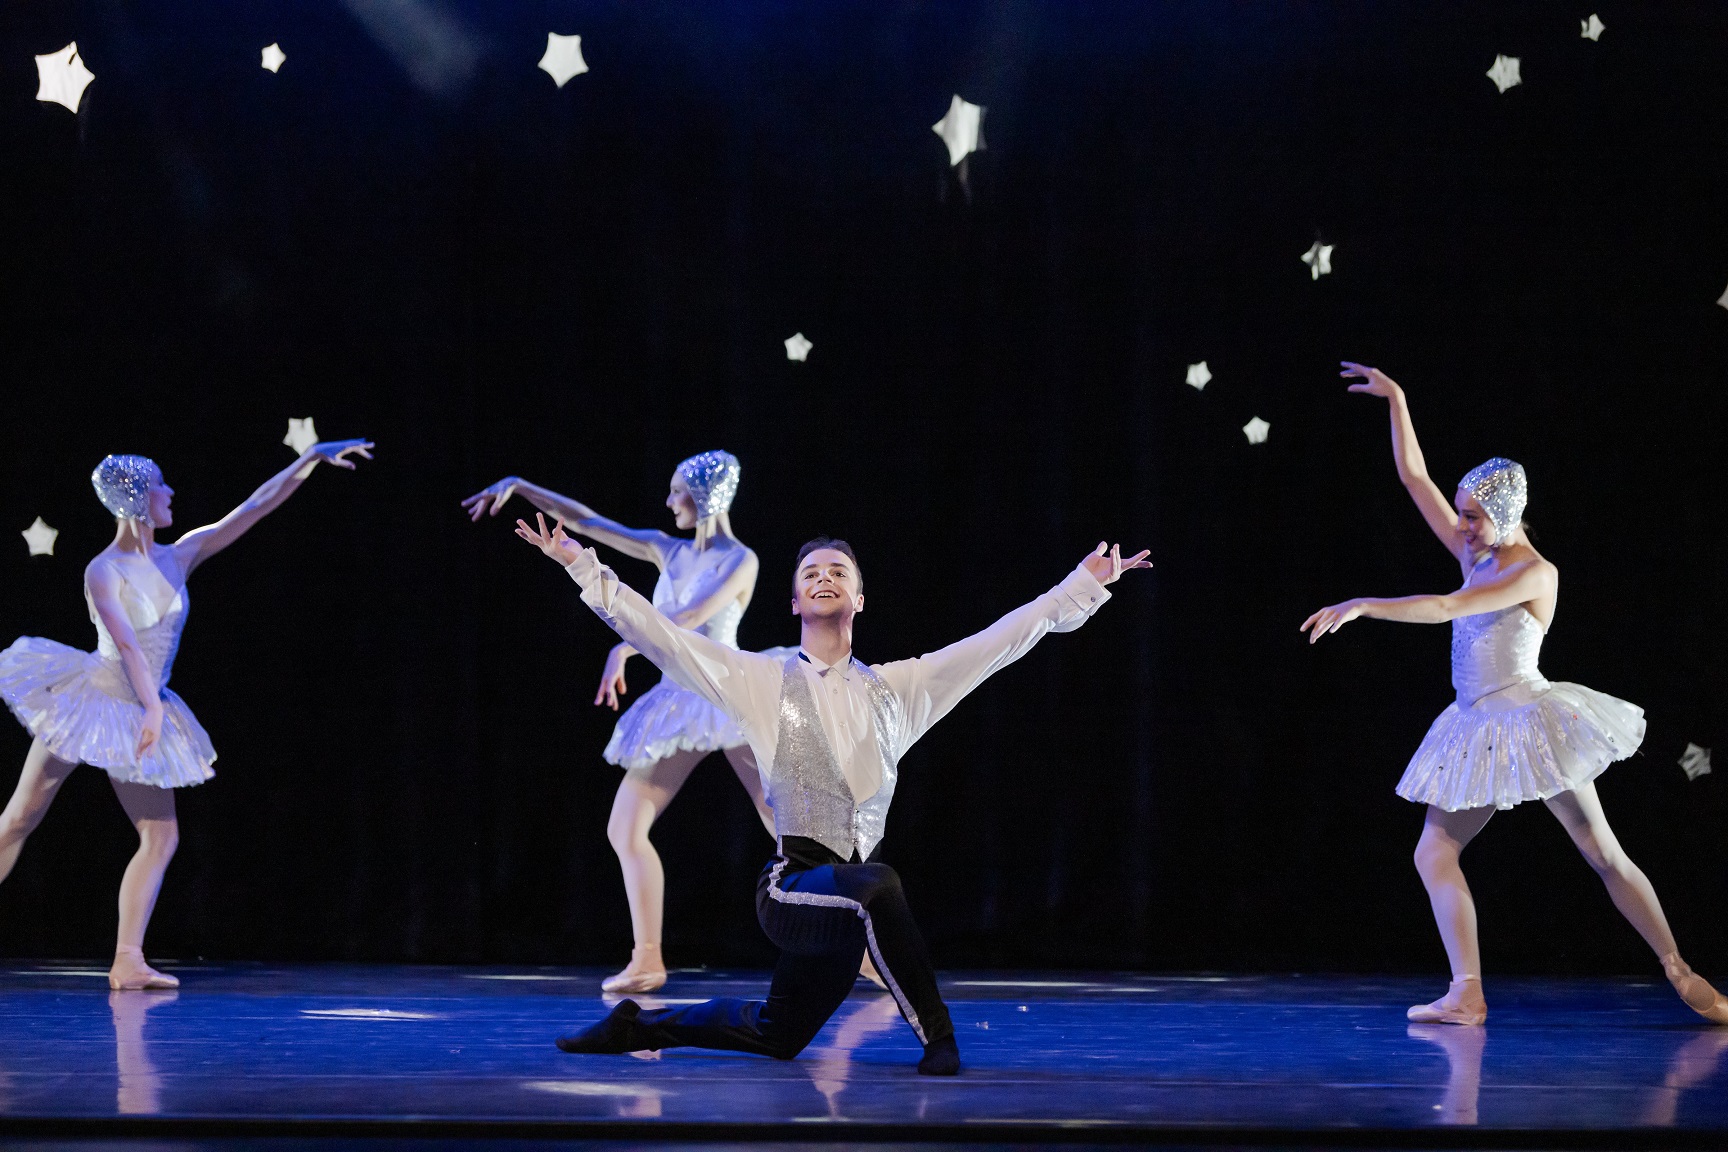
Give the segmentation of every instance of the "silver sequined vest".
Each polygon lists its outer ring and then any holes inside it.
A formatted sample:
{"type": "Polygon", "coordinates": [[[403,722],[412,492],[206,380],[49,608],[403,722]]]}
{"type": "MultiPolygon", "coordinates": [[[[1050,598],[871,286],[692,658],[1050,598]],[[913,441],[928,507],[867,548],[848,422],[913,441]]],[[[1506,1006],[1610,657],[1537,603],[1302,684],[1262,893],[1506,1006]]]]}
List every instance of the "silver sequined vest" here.
{"type": "Polygon", "coordinates": [[[819,719],[816,703],[796,654],[785,663],[779,709],[777,747],[767,795],[774,813],[777,836],[797,836],[816,840],[844,860],[866,860],[882,838],[897,779],[896,749],[901,728],[901,706],[878,675],[854,658],[851,671],[861,676],[867,688],[883,771],[880,788],[864,802],[857,804],[819,719]]]}

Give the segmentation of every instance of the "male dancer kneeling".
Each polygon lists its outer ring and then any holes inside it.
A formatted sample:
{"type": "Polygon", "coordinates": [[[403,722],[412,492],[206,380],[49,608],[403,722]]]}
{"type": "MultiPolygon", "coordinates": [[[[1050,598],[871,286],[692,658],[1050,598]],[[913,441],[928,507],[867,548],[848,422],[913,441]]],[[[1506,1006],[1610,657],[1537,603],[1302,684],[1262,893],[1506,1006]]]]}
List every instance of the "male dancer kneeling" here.
{"type": "Polygon", "coordinates": [[[853,621],[865,604],[856,556],[844,541],[820,537],[802,547],[795,570],[793,612],[801,618],[801,650],[791,659],[733,650],[675,625],[558,527],[548,534],[542,514],[536,531],[519,519],[517,533],[565,566],[596,614],[675,682],[710,700],[737,721],[756,755],[775,817],[777,850],[758,884],[757,907],[761,926],[781,952],[766,1002],[727,998],[673,1010],[645,1011],[627,998],[598,1024],[557,1044],[570,1053],[620,1053],[683,1046],[738,1050],[791,1060],[808,1044],[849,994],[865,948],[925,1050],[917,1071],[932,1075],[955,1075],[961,1067],[953,1027],[922,938],[893,869],[869,860],[880,841],[896,782],[897,764],[907,749],[986,677],[1022,656],[1047,632],[1077,629],[1110,595],[1104,588],[1127,570],[1151,566],[1144,551],[1128,559],[1101,543],[1060,585],[969,638],[917,659],[867,666],[851,657],[853,621]]]}

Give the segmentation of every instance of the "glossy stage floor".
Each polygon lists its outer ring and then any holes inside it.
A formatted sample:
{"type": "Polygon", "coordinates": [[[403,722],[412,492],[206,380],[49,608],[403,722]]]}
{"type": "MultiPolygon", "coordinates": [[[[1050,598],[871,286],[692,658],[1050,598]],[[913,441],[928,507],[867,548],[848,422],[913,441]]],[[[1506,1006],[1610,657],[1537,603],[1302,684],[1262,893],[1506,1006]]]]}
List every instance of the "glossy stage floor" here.
{"type": "MultiPolygon", "coordinates": [[[[1685,1009],[1661,981],[1493,981],[1493,1017],[1485,1028],[1407,1025],[1403,1007],[1438,990],[1437,980],[1338,977],[981,973],[945,974],[966,1066],[953,1081],[916,1076],[917,1044],[888,997],[863,984],[801,1059],[786,1063],[736,1054],[673,1050],[654,1058],[565,1056],[552,1039],[603,1014],[597,971],[327,966],[178,966],[179,993],[109,993],[100,969],[0,961],[0,1145],[48,1150],[119,1140],[140,1148],[311,1147],[313,1142],[432,1148],[481,1139],[520,1149],[542,1140],[834,1143],[1114,1143],[1318,1147],[1719,1147],[1728,1145],[1728,1028],[1711,1028],[1685,1009]]],[[[655,1005],[764,989],[763,973],[679,972],[655,1005]]]]}

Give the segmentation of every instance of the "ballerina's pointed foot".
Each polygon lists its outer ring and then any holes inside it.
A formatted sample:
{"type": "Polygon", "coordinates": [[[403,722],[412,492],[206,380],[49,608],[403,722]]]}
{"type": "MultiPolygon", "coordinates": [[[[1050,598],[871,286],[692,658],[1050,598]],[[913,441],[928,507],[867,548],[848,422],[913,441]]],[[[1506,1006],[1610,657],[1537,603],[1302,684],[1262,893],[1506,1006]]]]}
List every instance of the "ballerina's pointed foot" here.
{"type": "Polygon", "coordinates": [[[887,985],[876,968],[870,955],[867,951],[863,957],[860,967],[860,974],[878,988],[887,991],[887,985]]]}
{"type": "Polygon", "coordinates": [[[1672,986],[1686,1004],[1711,1023],[1728,1025],[1728,998],[1719,992],[1706,980],[1697,974],[1674,952],[1662,959],[1665,972],[1672,986]]]}
{"type": "Polygon", "coordinates": [[[141,949],[122,947],[117,950],[109,975],[110,988],[115,991],[169,990],[178,988],[180,983],[176,977],[155,970],[144,959],[141,949]]]}
{"type": "Polygon", "coordinates": [[[626,969],[602,981],[602,990],[607,993],[638,994],[653,992],[663,987],[667,979],[667,974],[658,945],[633,948],[632,960],[626,969]]]}
{"type": "Polygon", "coordinates": [[[1463,977],[1452,981],[1446,996],[1430,1004],[1414,1006],[1407,1010],[1407,1019],[1414,1023],[1431,1023],[1473,1026],[1485,1024],[1487,1009],[1479,977],[1463,977]]]}

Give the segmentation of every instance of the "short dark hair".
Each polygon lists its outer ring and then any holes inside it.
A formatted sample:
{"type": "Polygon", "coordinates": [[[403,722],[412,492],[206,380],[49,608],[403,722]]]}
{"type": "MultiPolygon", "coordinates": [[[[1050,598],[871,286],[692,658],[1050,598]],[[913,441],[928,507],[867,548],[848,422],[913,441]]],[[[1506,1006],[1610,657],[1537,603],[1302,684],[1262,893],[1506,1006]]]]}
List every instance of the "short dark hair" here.
{"type": "Polygon", "coordinates": [[[804,543],[799,550],[794,568],[794,579],[793,590],[796,597],[798,573],[807,557],[816,550],[833,550],[843,554],[851,561],[859,580],[859,592],[862,593],[862,582],[861,567],[852,546],[846,540],[820,535],[804,543]]]}

